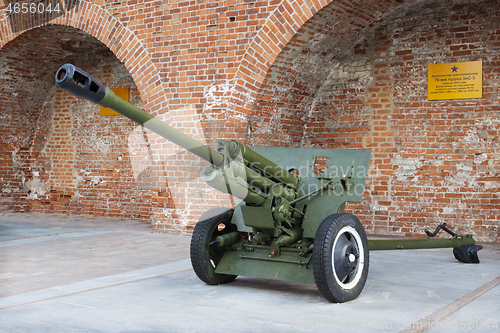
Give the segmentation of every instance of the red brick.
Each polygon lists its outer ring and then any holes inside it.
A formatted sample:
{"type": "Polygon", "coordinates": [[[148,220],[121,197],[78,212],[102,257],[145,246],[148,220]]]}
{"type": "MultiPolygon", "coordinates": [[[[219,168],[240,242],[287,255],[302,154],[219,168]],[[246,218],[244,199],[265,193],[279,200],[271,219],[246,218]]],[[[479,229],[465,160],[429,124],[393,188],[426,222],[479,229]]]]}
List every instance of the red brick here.
{"type": "MultiPolygon", "coordinates": [[[[329,1],[289,1],[276,8],[281,2],[223,3],[212,0],[156,6],[155,1],[108,3],[83,2],[66,17],[58,18],[54,23],[73,26],[91,34],[109,47],[126,66],[136,84],[145,109],[188,132],[202,133],[212,145],[219,137],[234,138],[252,145],[264,145],[359,149],[372,149],[372,162],[363,203],[353,204],[369,231],[414,235],[435,221],[434,212],[442,207],[442,199],[454,212],[442,216],[450,221],[466,208],[475,222],[498,225],[498,203],[486,195],[498,192],[496,166],[500,165],[495,150],[499,127],[492,116],[497,110],[499,61],[495,51],[499,46],[500,32],[493,18],[499,16],[498,7],[487,1],[451,7],[436,3],[434,10],[442,13],[439,20],[429,23],[427,12],[399,12],[395,21],[390,14],[374,23],[372,13],[392,12],[391,2],[345,3],[340,7],[329,1]],[[434,102],[426,99],[426,67],[429,62],[434,63],[483,60],[483,99],[434,102]],[[343,56],[335,60],[346,74],[345,78],[326,77],[335,70],[323,61],[331,50],[329,42],[342,48],[343,56]],[[403,226],[388,218],[403,211],[408,224],[403,226]],[[382,201],[389,211],[373,213],[371,203],[382,201]],[[482,214],[473,210],[479,201],[490,213],[482,214]],[[344,36],[360,41],[355,47],[341,41],[344,36]],[[203,118],[197,130],[192,129],[194,115],[203,118]],[[325,36],[328,42],[316,41],[317,36],[325,36]],[[204,94],[211,89],[217,92],[210,97],[204,94]],[[384,188],[383,194],[367,194],[384,188]],[[463,9],[468,15],[456,15],[463,9]],[[407,186],[396,191],[393,186],[407,186]]],[[[151,218],[155,230],[174,232],[190,231],[202,209],[191,209],[181,221],[182,210],[190,206],[185,197],[186,183],[166,182],[167,170],[193,160],[181,158],[166,163],[173,156],[181,156],[180,150],[173,150],[155,135],[147,134],[154,159],[149,185],[134,180],[130,159],[125,156],[117,163],[119,152],[126,155],[127,144],[116,144],[108,154],[109,164],[130,165],[109,173],[106,167],[92,168],[92,174],[76,175],[100,160],[95,156],[104,156],[96,149],[85,155],[76,126],[83,123],[74,116],[88,107],[58,93],[49,98],[57,112],[48,120],[50,102],[41,109],[41,96],[30,109],[43,111],[44,119],[24,110],[20,102],[30,96],[24,85],[18,90],[18,105],[6,89],[0,96],[1,108],[11,108],[34,124],[38,119],[43,126],[30,132],[35,140],[32,147],[5,145],[1,149],[0,177],[8,180],[1,197],[8,209],[69,212],[104,215],[133,214],[139,218],[151,218]],[[7,187],[22,188],[21,171],[25,174],[24,182],[34,179],[29,173],[37,167],[44,182],[51,181],[57,191],[45,198],[28,199],[26,192],[8,192],[7,187]],[[140,201],[140,214],[132,206],[139,194],[147,198],[140,201]],[[92,184],[95,177],[106,179],[107,185],[92,184]],[[19,164],[13,167],[12,154],[15,150],[19,164]],[[64,112],[72,114],[68,120],[58,116],[64,112]],[[175,205],[174,215],[164,215],[175,205]],[[67,161],[57,164],[49,158],[67,161]]],[[[15,53],[17,32],[11,33],[8,19],[1,22],[0,57],[15,53]]],[[[215,205],[222,195],[213,201],[203,185],[196,184],[192,193],[205,193],[190,204],[199,207],[215,205]]],[[[124,142],[134,124],[111,119],[124,142]]],[[[29,75],[34,56],[15,68],[19,75],[29,75]]],[[[112,84],[113,70],[112,66],[95,74],[112,84]]],[[[478,228],[478,239],[498,240],[498,236],[478,228]]],[[[15,126],[1,129],[2,138],[21,130],[15,126]]],[[[22,35],[45,37],[44,28],[31,30],[22,35]]],[[[112,130],[97,133],[103,138],[112,134],[112,130]]],[[[172,171],[168,175],[184,175],[184,171],[172,171]]],[[[82,64],[98,70],[100,64],[82,64]]],[[[455,224],[468,228],[462,219],[455,224]]],[[[46,58],[57,64],[55,55],[46,58]]]]}

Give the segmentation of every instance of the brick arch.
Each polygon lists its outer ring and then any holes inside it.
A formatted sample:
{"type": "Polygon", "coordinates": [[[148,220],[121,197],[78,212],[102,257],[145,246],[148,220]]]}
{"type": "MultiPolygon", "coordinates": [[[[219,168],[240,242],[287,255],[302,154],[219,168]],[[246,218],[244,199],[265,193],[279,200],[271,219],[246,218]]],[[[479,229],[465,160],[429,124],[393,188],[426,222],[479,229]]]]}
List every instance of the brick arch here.
{"type": "MultiPolygon", "coordinates": [[[[364,199],[362,203],[350,207],[371,232],[413,236],[422,234],[423,229],[446,221],[467,233],[474,233],[482,239],[498,240],[498,222],[494,219],[496,207],[491,193],[499,185],[481,181],[490,177],[478,178],[478,182],[462,181],[461,175],[468,173],[469,180],[481,173],[471,168],[465,173],[462,162],[467,160],[476,165],[494,165],[498,157],[495,145],[490,145],[489,161],[471,162],[483,153],[483,138],[470,140],[469,134],[478,132],[485,123],[495,124],[495,113],[483,112],[485,105],[497,105],[498,99],[492,89],[481,99],[435,103],[427,100],[427,64],[483,60],[484,73],[498,73],[497,63],[491,61],[495,56],[495,46],[498,24],[491,19],[498,10],[494,2],[453,1],[449,4],[412,0],[407,1],[376,1],[364,4],[365,11],[369,10],[369,4],[382,7],[380,21],[374,20],[375,25],[357,24],[352,29],[341,21],[341,30],[350,29],[352,43],[346,47],[338,41],[339,31],[329,39],[316,38],[304,49],[299,49],[306,39],[300,27],[295,37],[288,38],[288,45],[281,49],[284,41],[263,29],[254,41],[238,71],[240,98],[235,100],[236,110],[247,113],[253,137],[252,145],[289,145],[295,137],[298,147],[361,148],[372,150],[372,160],[364,199]],[[455,126],[452,132],[441,131],[434,123],[419,119],[448,119],[450,110],[457,110],[471,124],[463,132],[460,120],[449,120],[455,126]],[[334,54],[332,64],[341,66],[334,72],[308,61],[308,66],[294,70],[293,65],[302,65],[297,59],[324,55],[334,54]],[[483,196],[488,214],[471,212],[475,205],[473,193],[483,196]],[[462,32],[475,30],[488,42],[481,45],[481,50],[476,50],[474,35],[462,32]],[[446,158],[446,167],[433,166],[434,161],[446,158]],[[357,69],[348,70],[348,76],[342,71],[353,63],[357,63],[357,69]],[[344,58],[335,51],[348,48],[349,52],[344,58]],[[268,60],[263,46],[273,46],[268,60]],[[419,42],[432,40],[432,48],[419,42]],[[472,17],[482,27],[470,23],[472,17]],[[456,184],[460,184],[461,193],[457,193],[456,184]],[[318,73],[329,78],[318,79],[318,73]],[[269,43],[264,43],[263,36],[267,36],[269,43]],[[468,16],[458,15],[466,11],[468,16]],[[404,174],[408,167],[412,172],[404,174]]],[[[308,32],[316,33],[316,18],[341,3],[332,1],[304,25],[308,32]]],[[[483,87],[495,80],[495,76],[484,75],[483,87]]],[[[491,169],[485,168],[482,175],[490,175],[491,169]]],[[[273,18],[267,22],[266,27],[273,23],[273,18]]]]}
{"type": "Polygon", "coordinates": [[[90,34],[108,47],[126,67],[132,76],[140,93],[145,108],[151,113],[157,113],[161,109],[166,109],[168,104],[165,95],[166,89],[162,82],[157,69],[147,51],[140,40],[125,26],[108,12],[98,5],[85,1],[81,1],[67,13],[50,21],[46,20],[39,14],[41,22],[48,22],[40,25],[30,22],[18,32],[13,32],[8,20],[5,10],[0,11],[6,17],[0,23],[0,49],[7,43],[26,31],[46,25],[53,24],[73,27],[90,34]]]}
{"type": "Polygon", "coordinates": [[[257,96],[260,87],[264,81],[269,70],[280,53],[305,22],[306,22],[322,9],[330,4],[334,0],[315,0],[311,1],[297,0],[283,0],[281,2],[267,20],[266,24],[261,28],[251,44],[248,48],[240,63],[235,76],[235,80],[237,88],[233,94],[233,101],[236,112],[250,113],[253,107],[252,102],[257,96]]]}
{"type": "MultiPolygon", "coordinates": [[[[265,23],[254,38],[242,58],[234,78],[235,86],[231,100],[234,110],[239,113],[252,114],[255,107],[254,103],[275,61],[300,32],[301,28],[315,19],[322,10],[334,5],[339,8],[333,10],[341,16],[358,16],[367,21],[356,27],[362,30],[368,28],[373,28],[373,24],[378,21],[384,16],[390,16],[399,10],[405,11],[421,1],[413,0],[373,1],[367,4],[351,1],[325,0],[282,0],[275,10],[270,14],[265,23]],[[361,6],[365,13],[357,13],[361,6]]],[[[344,28],[350,25],[346,24],[344,28]]]]}
{"type": "MultiPolygon", "coordinates": [[[[2,49],[6,44],[27,31],[50,25],[57,25],[71,27],[87,33],[106,45],[124,65],[131,75],[140,94],[144,110],[149,113],[168,123],[182,117],[182,110],[170,110],[168,98],[168,87],[162,81],[157,68],[142,41],[129,29],[102,7],[88,1],[81,1],[64,15],[49,21],[42,17],[36,22],[45,22],[41,24],[28,23],[20,29],[13,31],[7,18],[0,21],[0,49],[2,49]]],[[[172,163],[172,156],[180,155],[174,151],[175,146],[152,132],[148,135],[152,153],[155,157],[152,167],[154,176],[151,181],[152,203],[151,220],[154,230],[163,231],[171,228],[174,232],[184,231],[186,223],[184,217],[189,214],[188,209],[182,208],[192,206],[190,199],[179,195],[179,191],[170,191],[177,188],[177,184],[186,187],[186,180],[173,178],[166,175],[172,163]],[[165,225],[165,221],[169,222],[172,226],[165,225]]],[[[5,10],[0,10],[0,15],[5,14],[5,10]]]]}

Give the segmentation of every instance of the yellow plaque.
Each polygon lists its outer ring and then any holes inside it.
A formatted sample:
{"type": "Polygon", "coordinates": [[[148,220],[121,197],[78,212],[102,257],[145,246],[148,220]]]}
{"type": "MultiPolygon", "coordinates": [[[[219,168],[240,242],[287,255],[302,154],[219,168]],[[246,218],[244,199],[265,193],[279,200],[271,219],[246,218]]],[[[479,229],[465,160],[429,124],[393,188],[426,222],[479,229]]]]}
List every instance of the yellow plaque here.
{"type": "MultiPolygon", "coordinates": [[[[129,88],[111,88],[115,95],[128,102],[129,102],[129,88]]],[[[101,106],[100,109],[100,116],[111,116],[118,115],[120,114],[108,108],[105,108],[101,106]]]]}
{"type": "Polygon", "coordinates": [[[482,98],[482,61],[473,61],[471,62],[466,62],[439,64],[428,65],[428,88],[427,92],[428,100],[441,100],[464,99],[482,98]]]}

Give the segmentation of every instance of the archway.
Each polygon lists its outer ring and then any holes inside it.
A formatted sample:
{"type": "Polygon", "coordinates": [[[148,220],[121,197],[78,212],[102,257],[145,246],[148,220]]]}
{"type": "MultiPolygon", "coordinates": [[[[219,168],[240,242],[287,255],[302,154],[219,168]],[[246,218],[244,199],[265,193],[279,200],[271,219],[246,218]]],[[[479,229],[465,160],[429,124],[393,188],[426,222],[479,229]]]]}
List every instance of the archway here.
{"type": "Polygon", "coordinates": [[[27,31],[0,48],[1,75],[5,78],[1,93],[2,148],[3,162],[1,169],[3,206],[15,210],[40,212],[88,214],[137,218],[149,218],[151,213],[151,193],[150,189],[151,153],[148,137],[140,127],[122,117],[101,117],[99,107],[75,98],[55,87],[54,76],[58,66],[70,62],[86,70],[111,88],[126,88],[131,103],[142,107],[140,94],[128,70],[105,45],[89,34],[71,27],[58,25],[50,25],[27,31]]]}
{"type": "Polygon", "coordinates": [[[274,59],[258,62],[259,67],[240,65],[242,85],[246,87],[247,103],[236,103],[235,112],[246,113],[250,128],[249,143],[255,145],[363,149],[372,150],[372,159],[364,201],[349,208],[360,217],[370,232],[406,235],[421,235],[423,229],[445,222],[464,233],[474,233],[480,239],[495,241],[498,237],[496,198],[494,192],[499,188],[498,173],[493,166],[499,163],[498,131],[499,93],[495,81],[500,76],[496,52],[498,45],[498,23],[493,19],[500,9],[497,2],[485,0],[480,3],[453,1],[445,4],[427,1],[370,2],[370,8],[359,2],[331,2],[309,20],[287,41],[259,38],[270,34],[270,29],[263,28],[248,54],[257,52],[262,43],[272,44],[280,52],[274,59]],[[475,61],[483,61],[483,99],[434,102],[427,100],[427,64],[475,61]],[[480,201],[485,211],[474,210],[480,201]]]}

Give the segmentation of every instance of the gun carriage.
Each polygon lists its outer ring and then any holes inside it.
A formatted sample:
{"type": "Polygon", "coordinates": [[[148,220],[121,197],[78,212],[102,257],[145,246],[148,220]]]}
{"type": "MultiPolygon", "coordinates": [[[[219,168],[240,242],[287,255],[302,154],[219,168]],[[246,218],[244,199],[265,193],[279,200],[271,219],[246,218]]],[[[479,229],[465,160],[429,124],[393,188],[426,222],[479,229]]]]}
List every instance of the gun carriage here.
{"type": "Polygon", "coordinates": [[[476,245],[472,235],[457,235],[442,225],[432,234],[426,230],[429,237],[420,239],[368,240],[362,225],[356,216],[343,212],[347,202],[359,202],[362,198],[371,152],[364,150],[318,149],[263,147],[248,147],[236,141],[220,140],[215,151],[121,99],[85,72],[67,63],[56,72],[56,85],[74,95],[111,109],[180,146],[210,163],[201,173],[200,177],[208,184],[219,191],[233,195],[240,202],[233,208],[214,208],[203,214],[194,229],[190,248],[191,262],[196,275],[205,283],[215,285],[233,281],[238,275],[309,283],[316,284],[322,295],[331,302],[346,302],[358,297],[366,282],[369,265],[369,250],[446,247],[454,248],[455,257],[462,262],[479,262],[477,252],[481,247],[476,245]],[[432,238],[441,229],[449,232],[453,238],[439,239],[432,238]]]}

